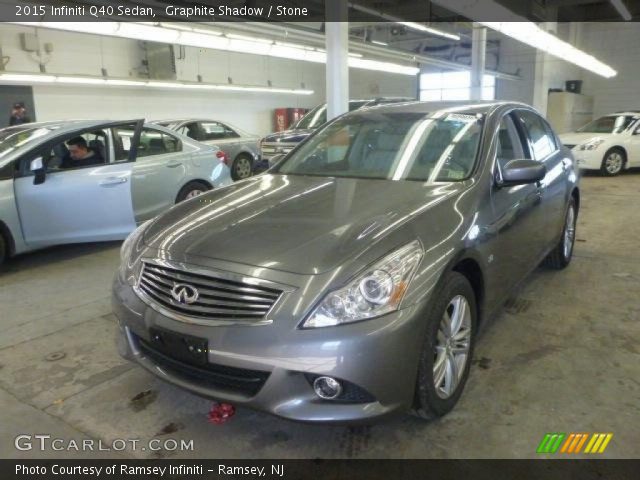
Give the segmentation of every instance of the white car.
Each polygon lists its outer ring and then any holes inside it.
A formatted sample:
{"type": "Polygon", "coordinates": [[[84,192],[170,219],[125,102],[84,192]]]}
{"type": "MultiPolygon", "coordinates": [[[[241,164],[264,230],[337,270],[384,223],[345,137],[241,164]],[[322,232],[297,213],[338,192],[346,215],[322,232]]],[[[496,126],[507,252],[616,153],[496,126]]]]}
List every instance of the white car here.
{"type": "Polygon", "coordinates": [[[580,169],[600,170],[603,175],[612,176],[619,174],[622,170],[634,167],[640,167],[640,111],[626,111],[603,116],[573,132],[560,135],[561,142],[572,150],[580,169]]]}

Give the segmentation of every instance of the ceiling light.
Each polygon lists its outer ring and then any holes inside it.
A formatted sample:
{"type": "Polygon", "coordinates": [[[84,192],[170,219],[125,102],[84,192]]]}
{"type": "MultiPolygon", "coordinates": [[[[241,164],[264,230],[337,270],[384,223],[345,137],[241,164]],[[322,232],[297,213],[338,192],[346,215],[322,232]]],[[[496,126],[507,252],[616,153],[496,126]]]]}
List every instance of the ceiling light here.
{"type": "MultiPolygon", "coordinates": [[[[264,38],[256,38],[232,33],[221,36],[219,32],[214,31],[210,33],[204,29],[190,30],[182,26],[176,29],[173,25],[165,24],[156,25],[148,23],[119,22],[8,22],[14,24],[93,34],[99,34],[139,40],[182,45],[242,53],[261,55],[319,63],[326,63],[327,55],[323,49],[290,43],[269,40],[264,38]]],[[[365,59],[358,53],[351,53],[348,58],[350,67],[410,75],[418,74],[418,68],[391,63],[365,59]]]]}
{"type": "Polygon", "coordinates": [[[610,0],[610,2],[622,17],[625,21],[630,21],[632,18],[632,16],[625,4],[624,4],[622,0],[610,0]]]}
{"type": "Polygon", "coordinates": [[[25,84],[42,83],[77,85],[102,86],[124,86],[167,89],[206,90],[218,90],[252,92],[263,92],[283,94],[310,95],[315,91],[302,88],[284,88],[247,85],[227,85],[185,82],[174,82],[147,80],[109,79],[99,77],[83,76],[45,75],[34,74],[2,73],[0,77],[0,83],[8,82],[25,84]]]}
{"type": "Polygon", "coordinates": [[[478,22],[490,28],[531,46],[535,48],[548,53],[604,77],[610,78],[618,74],[616,71],[608,65],[600,61],[594,57],[549,33],[543,30],[535,24],[531,22],[478,22]]]}
{"type": "Polygon", "coordinates": [[[415,67],[399,65],[397,64],[386,62],[372,60],[355,58],[349,58],[348,63],[350,67],[371,70],[408,75],[417,75],[419,68],[415,67]]]}
{"type": "Polygon", "coordinates": [[[5,74],[0,74],[0,81],[14,82],[35,83],[47,83],[55,81],[56,77],[52,75],[42,75],[20,74],[5,74]]]}
{"type": "Polygon", "coordinates": [[[371,43],[378,45],[384,46],[388,46],[388,43],[381,41],[375,40],[371,40],[371,43]]]}
{"type": "Polygon", "coordinates": [[[426,32],[446,38],[451,39],[458,41],[461,37],[458,35],[445,32],[441,30],[426,26],[422,24],[414,22],[395,22],[405,26],[414,30],[426,32]]]}

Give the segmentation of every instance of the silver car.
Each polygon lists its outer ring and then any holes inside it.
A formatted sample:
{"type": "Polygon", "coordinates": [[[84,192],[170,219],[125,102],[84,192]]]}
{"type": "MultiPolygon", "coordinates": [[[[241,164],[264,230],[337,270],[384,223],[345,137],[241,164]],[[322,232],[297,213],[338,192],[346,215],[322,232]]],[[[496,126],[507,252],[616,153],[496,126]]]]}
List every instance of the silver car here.
{"type": "Polygon", "coordinates": [[[259,137],[229,124],[213,120],[199,119],[175,119],[158,121],[154,123],[167,127],[200,142],[218,146],[228,155],[232,178],[238,180],[251,176],[254,164],[259,160],[259,137]]]}
{"type": "Polygon", "coordinates": [[[360,109],[326,123],[266,173],[176,206],[141,227],[123,244],[121,268],[114,280],[113,307],[120,324],[120,352],[159,377],[198,394],[296,420],[312,422],[365,422],[408,409],[426,419],[444,415],[456,405],[468,377],[478,330],[494,315],[520,282],[541,262],[554,269],[566,268],[571,262],[580,197],[576,163],[544,118],[532,108],[520,103],[494,103],[435,110],[427,103],[408,103],[360,109]]]}
{"type": "Polygon", "coordinates": [[[0,130],[0,263],[9,256],[56,244],[117,240],[123,239],[141,223],[158,215],[176,203],[211,189],[231,184],[230,171],[217,147],[206,146],[160,126],[144,124],[143,120],[124,121],[65,121],[24,124],[0,130]],[[78,147],[84,155],[84,159],[73,158],[78,147]]]}

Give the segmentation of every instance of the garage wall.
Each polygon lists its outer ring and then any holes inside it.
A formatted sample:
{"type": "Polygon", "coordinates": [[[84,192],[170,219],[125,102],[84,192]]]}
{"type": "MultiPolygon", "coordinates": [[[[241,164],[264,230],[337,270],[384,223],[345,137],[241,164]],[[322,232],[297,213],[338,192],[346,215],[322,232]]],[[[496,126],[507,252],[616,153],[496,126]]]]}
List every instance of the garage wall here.
{"type": "Polygon", "coordinates": [[[609,80],[586,72],[583,75],[583,93],[594,97],[594,115],[597,116],[626,109],[640,109],[640,50],[639,46],[640,36],[640,22],[617,22],[615,23],[588,23],[583,26],[581,46],[587,51],[612,66],[619,74],[609,80]]]}
{"type": "MultiPolygon", "coordinates": [[[[315,90],[311,96],[241,92],[201,92],[81,86],[34,86],[35,108],[39,121],[66,118],[102,118],[143,117],[150,119],[191,116],[211,116],[234,124],[251,132],[263,134],[272,131],[272,110],[279,107],[297,107],[310,108],[325,101],[325,65],[258,56],[184,47],[184,59],[177,60],[176,65],[179,80],[196,81],[199,73],[205,82],[225,84],[230,76],[236,84],[266,85],[269,78],[275,87],[299,88],[303,82],[307,89],[315,90]]],[[[38,33],[41,45],[50,41],[54,46],[54,51],[46,65],[47,72],[65,74],[99,75],[104,67],[112,77],[136,78],[144,55],[139,43],[133,40],[103,37],[41,29],[38,33]]],[[[369,98],[377,96],[415,96],[418,81],[415,77],[354,69],[350,69],[350,98],[369,98]]],[[[20,49],[19,33],[35,31],[25,27],[1,25],[0,30],[0,45],[5,56],[11,57],[7,70],[18,72],[39,72],[38,61],[20,49]]]]}

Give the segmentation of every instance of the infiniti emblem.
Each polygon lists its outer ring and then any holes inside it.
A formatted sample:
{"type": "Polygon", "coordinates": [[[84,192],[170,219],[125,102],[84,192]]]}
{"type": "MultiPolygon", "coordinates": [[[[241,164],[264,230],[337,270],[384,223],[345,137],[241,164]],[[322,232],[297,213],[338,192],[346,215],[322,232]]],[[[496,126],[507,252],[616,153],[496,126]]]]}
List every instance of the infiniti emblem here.
{"type": "Polygon", "coordinates": [[[196,302],[199,296],[198,290],[194,287],[190,285],[186,284],[175,284],[171,291],[171,295],[174,300],[182,304],[192,304],[196,302]]]}

